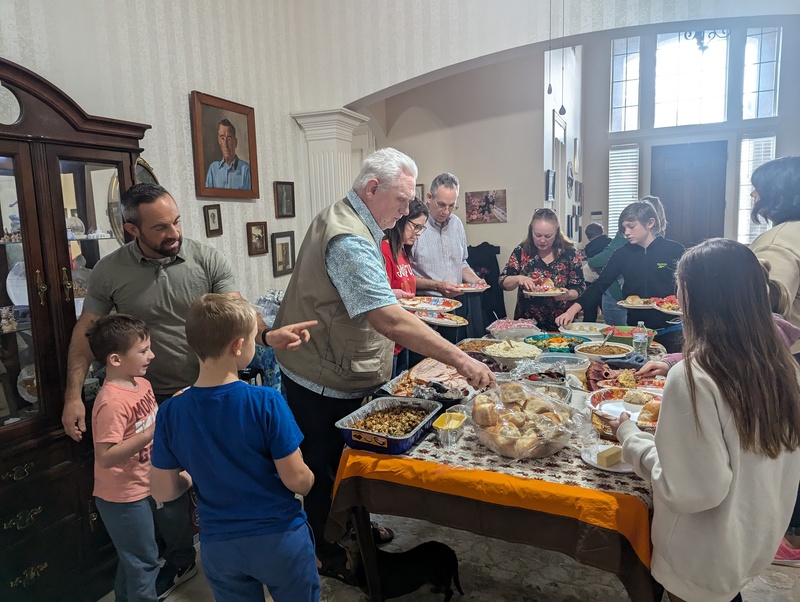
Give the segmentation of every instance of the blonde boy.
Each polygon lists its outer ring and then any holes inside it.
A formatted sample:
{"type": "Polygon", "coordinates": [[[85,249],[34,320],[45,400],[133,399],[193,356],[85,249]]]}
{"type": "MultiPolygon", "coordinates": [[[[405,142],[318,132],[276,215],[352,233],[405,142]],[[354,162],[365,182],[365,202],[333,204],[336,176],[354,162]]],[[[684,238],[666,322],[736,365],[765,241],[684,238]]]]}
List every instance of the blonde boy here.
{"type": "Polygon", "coordinates": [[[205,294],[192,305],[186,323],[187,341],[200,360],[200,374],[195,384],[163,403],[159,410],[153,448],[151,483],[154,499],[168,501],[182,494],[193,480],[197,492],[204,571],[217,600],[263,600],[263,583],[276,602],[318,601],[319,583],[310,529],[295,493],[306,495],[315,481],[298,448],[303,438],[283,397],[274,389],[249,385],[238,379],[238,371],[248,366],[255,352],[256,314],[248,302],[240,298],[219,294],[205,294]]]}

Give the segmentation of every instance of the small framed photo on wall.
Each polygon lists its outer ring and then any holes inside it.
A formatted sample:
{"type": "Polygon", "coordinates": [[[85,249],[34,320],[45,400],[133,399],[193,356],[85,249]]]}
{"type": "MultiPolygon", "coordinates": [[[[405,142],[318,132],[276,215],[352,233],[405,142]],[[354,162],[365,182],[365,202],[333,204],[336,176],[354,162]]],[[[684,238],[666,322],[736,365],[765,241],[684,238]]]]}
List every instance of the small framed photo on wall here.
{"type": "Polygon", "coordinates": [[[274,181],[273,186],[276,218],[286,218],[295,217],[295,207],[294,182],[286,182],[274,181]]]}
{"type": "Polygon", "coordinates": [[[292,273],[295,262],[295,253],[294,232],[292,231],[273,233],[271,236],[272,256],[274,276],[280,276],[292,273]]]}
{"type": "Polygon", "coordinates": [[[252,256],[266,254],[268,253],[267,236],[267,222],[248,222],[246,226],[248,255],[252,256]]]}
{"type": "Polygon", "coordinates": [[[223,229],[221,217],[221,205],[217,204],[212,205],[205,205],[203,208],[206,236],[210,238],[222,235],[223,233],[223,229]]]}
{"type": "Polygon", "coordinates": [[[417,184],[416,185],[416,195],[418,199],[424,203],[425,202],[424,191],[424,185],[420,183],[419,183],[417,184]]]}

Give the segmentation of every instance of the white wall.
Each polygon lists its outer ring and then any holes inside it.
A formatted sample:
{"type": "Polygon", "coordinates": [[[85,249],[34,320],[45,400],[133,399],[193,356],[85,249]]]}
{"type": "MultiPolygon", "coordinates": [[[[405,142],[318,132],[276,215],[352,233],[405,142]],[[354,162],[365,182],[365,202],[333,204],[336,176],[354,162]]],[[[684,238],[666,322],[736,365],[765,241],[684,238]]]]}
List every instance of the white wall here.
{"type": "MultiPolygon", "coordinates": [[[[542,206],[543,188],[543,149],[542,145],[543,103],[541,84],[543,73],[542,54],[538,53],[442,79],[388,99],[383,104],[385,115],[385,141],[413,157],[417,163],[420,173],[418,181],[424,184],[426,194],[433,178],[440,173],[450,171],[460,178],[461,190],[457,214],[465,224],[469,245],[477,245],[486,240],[502,247],[497,259],[502,270],[514,246],[523,239],[533,211],[542,206]],[[508,205],[508,224],[466,225],[464,200],[465,192],[506,188],[508,205]]],[[[514,296],[507,292],[506,306],[513,313],[514,296]]]]}
{"type": "MultiPolygon", "coordinates": [[[[295,229],[299,242],[310,220],[305,141],[290,111],[366,106],[429,81],[507,58],[495,55],[548,39],[564,21],[566,37],[588,32],[653,23],[719,16],[800,13],[797,0],[689,0],[649,1],[565,0],[564,16],[557,1],[548,22],[549,0],[383,0],[232,0],[222,3],[205,0],[0,0],[0,56],[29,68],[61,88],[90,114],[152,124],[143,142],[143,154],[182,209],[186,235],[205,241],[227,254],[233,262],[243,293],[251,298],[271,286],[285,286],[289,278],[272,279],[271,256],[246,257],[244,222],[267,220],[270,231],[295,229]],[[255,201],[223,201],[224,236],[205,240],[201,206],[216,199],[198,200],[194,193],[188,102],[189,91],[197,90],[255,107],[262,199],[255,201]],[[271,185],[274,180],[296,181],[297,218],[275,221],[271,185]]],[[[538,147],[531,155],[497,159],[497,155],[467,157],[455,169],[465,175],[494,160],[500,165],[469,186],[514,185],[514,195],[529,188],[512,179],[542,171],[541,136],[530,142],[538,147]]],[[[504,114],[502,99],[498,107],[466,107],[464,111],[484,111],[482,121],[467,123],[451,138],[460,145],[494,137],[490,123],[508,132],[514,147],[528,137],[540,136],[541,117],[528,116],[531,130],[519,128],[518,121],[504,114]]]]}

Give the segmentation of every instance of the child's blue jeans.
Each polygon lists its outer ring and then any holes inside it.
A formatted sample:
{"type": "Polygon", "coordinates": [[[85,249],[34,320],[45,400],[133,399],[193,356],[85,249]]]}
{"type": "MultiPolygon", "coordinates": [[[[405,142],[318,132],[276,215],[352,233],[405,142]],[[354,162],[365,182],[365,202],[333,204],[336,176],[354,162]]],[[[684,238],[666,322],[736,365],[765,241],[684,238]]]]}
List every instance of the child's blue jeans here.
{"type": "Polygon", "coordinates": [[[114,587],[115,597],[118,602],[153,602],[157,601],[156,588],[156,579],[159,569],[158,557],[153,514],[156,505],[149,496],[139,501],[118,503],[108,501],[95,497],[96,506],[115,547],[119,558],[114,587]]]}
{"type": "Polygon", "coordinates": [[[315,549],[310,527],[307,522],[292,531],[220,541],[201,541],[201,559],[205,575],[213,591],[217,602],[263,602],[262,584],[266,585],[275,602],[318,602],[320,594],[319,578],[316,566],[315,549]]]}

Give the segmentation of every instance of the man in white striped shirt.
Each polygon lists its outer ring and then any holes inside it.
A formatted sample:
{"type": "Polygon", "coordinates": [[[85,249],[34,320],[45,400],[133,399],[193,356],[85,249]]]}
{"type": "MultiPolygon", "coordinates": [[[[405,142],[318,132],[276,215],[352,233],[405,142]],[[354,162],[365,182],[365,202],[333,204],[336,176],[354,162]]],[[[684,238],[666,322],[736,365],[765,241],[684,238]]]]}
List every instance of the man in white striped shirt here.
{"type": "MultiPolygon", "coordinates": [[[[427,196],[427,204],[430,211],[426,228],[413,246],[410,259],[417,281],[417,294],[450,297],[460,296],[462,292],[456,285],[466,282],[486,284],[469,266],[467,262],[468,251],[465,230],[460,218],[454,214],[457,204],[459,192],[459,179],[451,173],[443,173],[434,178],[427,196]]],[[[467,330],[471,327],[439,328],[440,333],[447,340],[455,343],[468,336],[473,336],[467,330]]],[[[475,312],[481,313],[479,299],[474,297],[453,312],[470,320],[472,305],[475,312]]],[[[412,355],[412,361],[420,359],[412,355]]]]}
{"type": "Polygon", "coordinates": [[[459,182],[457,177],[450,173],[443,173],[434,178],[427,196],[427,203],[430,212],[426,229],[422,233],[413,247],[411,254],[411,263],[417,279],[417,294],[451,297],[459,296],[462,291],[456,287],[457,283],[484,283],[467,264],[468,251],[465,230],[460,218],[454,214],[457,204],[459,192],[459,182]]]}

